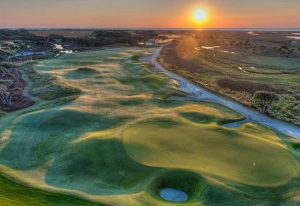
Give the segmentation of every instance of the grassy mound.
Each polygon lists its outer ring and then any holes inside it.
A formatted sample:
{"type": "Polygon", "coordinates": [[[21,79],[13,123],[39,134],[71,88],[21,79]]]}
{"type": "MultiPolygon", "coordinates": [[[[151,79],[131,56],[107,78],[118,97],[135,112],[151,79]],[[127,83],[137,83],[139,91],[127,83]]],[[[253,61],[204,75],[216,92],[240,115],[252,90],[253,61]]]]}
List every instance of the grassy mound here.
{"type": "Polygon", "coordinates": [[[67,79],[73,79],[75,80],[80,79],[91,78],[96,77],[96,76],[98,73],[95,69],[86,67],[82,67],[84,68],[79,68],[73,71],[71,71],[65,74],[64,77],[67,79]]]}
{"type": "Polygon", "coordinates": [[[293,141],[292,146],[295,150],[299,150],[300,148],[300,142],[294,142],[293,141]]]}
{"type": "Polygon", "coordinates": [[[70,96],[79,95],[81,91],[77,88],[69,85],[55,77],[48,74],[44,74],[37,71],[33,68],[32,64],[27,64],[29,65],[24,66],[24,70],[28,78],[29,78],[32,83],[30,93],[31,95],[40,97],[41,99],[48,100],[52,100],[63,97],[70,96]]]}
{"type": "Polygon", "coordinates": [[[21,185],[15,183],[1,175],[0,176],[0,190],[1,188],[0,197],[0,205],[7,206],[46,206],[62,206],[66,205],[79,206],[100,206],[103,204],[98,204],[90,202],[74,197],[66,195],[47,192],[40,190],[21,185]]]}
{"type": "Polygon", "coordinates": [[[59,98],[51,101],[43,102],[37,105],[33,106],[32,107],[21,112],[21,114],[24,114],[33,112],[41,110],[48,109],[54,107],[63,105],[74,100],[79,97],[76,95],[72,95],[74,96],[68,96],[59,98]]]}
{"type": "Polygon", "coordinates": [[[194,104],[196,105],[188,104],[190,105],[185,105],[177,108],[178,113],[183,117],[197,123],[216,123],[220,125],[224,124],[243,120],[244,118],[243,116],[229,109],[222,106],[218,106],[213,104],[194,104]]]}
{"type": "Polygon", "coordinates": [[[125,121],[127,117],[110,116],[106,116],[65,109],[55,109],[27,114],[22,120],[12,128],[12,132],[10,136],[10,141],[2,151],[0,151],[0,162],[4,163],[14,168],[21,169],[28,169],[42,164],[50,160],[65,151],[72,142],[84,134],[93,131],[97,130],[99,131],[115,127],[125,121]]]}
{"type": "Polygon", "coordinates": [[[155,73],[151,73],[147,72],[146,68],[141,68],[140,65],[134,65],[126,63],[125,65],[124,63],[124,69],[129,73],[125,76],[121,76],[118,80],[123,84],[129,85],[133,87],[137,93],[144,92],[152,93],[153,94],[159,97],[163,98],[167,98],[172,95],[176,93],[176,88],[175,90],[174,83],[170,80],[172,79],[166,78],[163,74],[155,73]]]}
{"type": "Polygon", "coordinates": [[[141,105],[146,101],[143,99],[125,99],[127,100],[122,100],[120,101],[120,105],[125,106],[136,106],[141,105]]]}
{"type": "Polygon", "coordinates": [[[154,168],[144,166],[134,161],[126,154],[120,141],[115,139],[111,139],[107,140],[91,140],[72,145],[67,151],[58,157],[48,171],[46,177],[47,183],[54,186],[83,191],[92,194],[104,195],[105,194],[126,194],[138,192],[144,189],[146,180],[158,170],[154,168]]]}

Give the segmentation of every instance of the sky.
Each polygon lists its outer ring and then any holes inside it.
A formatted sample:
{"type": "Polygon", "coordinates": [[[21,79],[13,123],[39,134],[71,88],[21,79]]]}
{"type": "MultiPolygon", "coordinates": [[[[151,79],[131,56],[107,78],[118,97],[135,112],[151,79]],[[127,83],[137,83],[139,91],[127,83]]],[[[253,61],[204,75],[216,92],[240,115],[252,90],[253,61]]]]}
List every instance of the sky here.
{"type": "Polygon", "coordinates": [[[0,0],[0,27],[3,28],[300,28],[300,0],[0,0]],[[207,19],[203,22],[196,22],[193,18],[194,11],[200,8],[204,9],[207,14],[207,19]]]}

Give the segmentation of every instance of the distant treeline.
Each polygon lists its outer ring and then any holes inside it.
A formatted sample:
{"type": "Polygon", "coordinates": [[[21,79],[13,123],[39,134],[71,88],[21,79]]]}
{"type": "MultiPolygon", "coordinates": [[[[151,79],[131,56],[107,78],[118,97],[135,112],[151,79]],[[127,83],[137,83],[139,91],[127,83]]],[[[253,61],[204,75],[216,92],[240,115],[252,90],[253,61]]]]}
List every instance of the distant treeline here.
{"type": "Polygon", "coordinates": [[[0,40],[22,40],[39,41],[40,41],[45,39],[42,37],[36,36],[32,34],[28,31],[24,29],[16,30],[3,29],[1,30],[0,31],[0,40]]]}
{"type": "Polygon", "coordinates": [[[150,39],[154,39],[159,37],[159,33],[157,33],[153,31],[95,31],[92,36],[93,37],[87,38],[80,38],[76,39],[78,46],[83,47],[95,47],[107,45],[121,44],[128,45],[136,45],[140,42],[144,42],[149,40],[150,39]]]}
{"type": "Polygon", "coordinates": [[[0,30],[0,40],[14,40],[33,41],[40,44],[54,43],[58,43],[63,44],[66,48],[73,49],[84,47],[98,47],[110,45],[138,45],[138,43],[143,42],[150,41],[158,38],[163,39],[162,34],[170,33],[170,31],[143,31],[139,30],[135,31],[131,30],[99,30],[94,31],[91,35],[84,37],[65,37],[65,36],[53,33],[46,37],[39,36],[35,35],[24,29],[16,30],[9,30],[0,30]]]}

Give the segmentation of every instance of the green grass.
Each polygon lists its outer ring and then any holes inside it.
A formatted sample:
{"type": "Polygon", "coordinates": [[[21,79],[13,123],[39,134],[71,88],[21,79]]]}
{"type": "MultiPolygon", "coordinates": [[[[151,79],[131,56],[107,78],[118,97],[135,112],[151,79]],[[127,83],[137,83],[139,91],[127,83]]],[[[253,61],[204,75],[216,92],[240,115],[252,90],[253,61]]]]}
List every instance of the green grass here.
{"type": "Polygon", "coordinates": [[[145,100],[143,99],[127,99],[125,100],[121,100],[120,103],[122,106],[136,106],[141,105],[143,104],[145,100]]]}
{"type": "Polygon", "coordinates": [[[4,116],[6,113],[6,112],[0,110],[0,117],[4,116]]]}
{"type": "Polygon", "coordinates": [[[246,50],[237,51],[235,54],[223,53],[216,50],[201,50],[192,58],[188,60],[181,58],[176,51],[176,45],[170,45],[164,49],[160,58],[160,62],[168,69],[185,77],[196,83],[224,96],[231,98],[247,106],[253,107],[253,91],[249,87],[256,91],[265,90],[266,87],[275,92],[280,96],[281,101],[276,103],[270,112],[270,116],[289,122],[300,125],[300,104],[299,100],[300,78],[300,62],[298,58],[276,57],[263,55],[259,56],[248,55],[246,50]],[[232,86],[219,85],[219,81],[226,79],[232,86]],[[292,102],[295,106],[285,106],[292,102]],[[244,71],[240,71],[239,67],[242,67],[244,71]],[[241,86],[236,86],[238,84],[241,86]]]}
{"type": "Polygon", "coordinates": [[[79,198],[61,194],[47,192],[18,184],[6,178],[0,174],[0,205],[3,206],[61,206],[69,205],[76,206],[100,206],[103,204],[98,204],[86,201],[79,198]]]}
{"type": "Polygon", "coordinates": [[[198,104],[192,105],[194,104],[190,104],[188,105],[182,106],[177,108],[178,114],[181,116],[194,122],[201,123],[216,123],[220,125],[233,122],[241,121],[245,119],[245,117],[225,107],[218,105],[208,104],[204,104],[200,105],[198,104]]]}
{"type": "Polygon", "coordinates": [[[187,122],[173,118],[172,122],[166,128],[164,119],[161,123],[159,119],[153,124],[153,121],[140,123],[131,127],[124,132],[124,141],[126,150],[130,156],[140,163],[150,166],[158,167],[177,168],[194,171],[200,174],[212,177],[217,177],[249,185],[258,186],[274,186],[287,183],[292,179],[299,175],[299,167],[296,158],[281,144],[280,140],[275,133],[270,133],[268,130],[256,125],[248,125],[241,129],[235,130],[219,127],[213,125],[207,126],[187,122]]]}
{"type": "MultiPolygon", "coordinates": [[[[292,200],[300,192],[297,188],[299,175],[299,157],[292,151],[288,141],[283,141],[272,131],[257,125],[249,124],[239,129],[222,128],[223,123],[243,120],[243,116],[227,108],[217,104],[183,100],[172,100],[167,97],[174,95],[185,96],[176,90],[176,83],[161,73],[152,72],[136,57],[148,54],[153,49],[133,48],[114,48],[63,55],[57,58],[38,61],[24,66],[30,84],[28,91],[38,99],[36,104],[30,108],[7,114],[0,119],[0,163],[11,169],[2,171],[13,179],[25,180],[33,187],[63,189],[65,193],[81,192],[83,197],[116,206],[132,206],[153,205],[158,206],[175,205],[162,200],[158,194],[161,187],[168,186],[178,188],[187,192],[191,198],[189,202],[178,204],[187,206],[220,205],[221,197],[227,201],[225,205],[250,205],[256,203],[263,205],[274,204],[292,200]],[[275,193],[278,199],[272,197],[275,193]],[[40,174],[35,177],[31,174],[40,174]]],[[[19,198],[0,192],[0,196],[11,205],[18,205],[19,198]]],[[[30,191],[35,189],[29,187],[25,192],[31,200],[28,204],[39,205],[39,194],[35,200],[30,191]]],[[[14,187],[15,183],[10,182],[0,183],[0,189],[14,187]]],[[[61,196],[63,201],[69,197],[61,196]]],[[[23,205],[27,202],[25,196],[23,205]]]]}
{"type": "Polygon", "coordinates": [[[182,171],[176,170],[178,171],[168,171],[156,177],[150,186],[149,185],[148,191],[152,196],[161,200],[160,196],[158,195],[160,194],[160,190],[166,188],[172,188],[186,192],[189,197],[188,202],[197,202],[203,193],[204,190],[206,189],[207,185],[206,181],[200,176],[194,173],[186,171],[182,171]]]}
{"type": "Polygon", "coordinates": [[[92,68],[88,68],[84,67],[85,68],[79,68],[73,71],[68,72],[65,76],[65,78],[69,79],[73,79],[75,80],[77,79],[92,78],[97,76],[97,71],[92,68]]]}
{"type": "Polygon", "coordinates": [[[63,151],[67,152],[68,145],[72,143],[72,141],[86,133],[94,131],[99,131],[115,127],[125,121],[127,117],[105,116],[95,114],[85,113],[78,111],[59,108],[54,108],[47,111],[34,112],[21,118],[23,120],[13,127],[13,131],[10,137],[10,141],[0,153],[1,157],[0,161],[16,169],[28,169],[42,164],[50,160],[55,155],[59,155],[63,151]]]}
{"type": "Polygon", "coordinates": [[[72,101],[79,97],[77,96],[79,95],[75,95],[73,96],[69,96],[63,97],[50,101],[40,103],[22,111],[21,114],[24,114],[33,112],[41,110],[48,109],[53,107],[60,106],[67,103],[72,101]]]}
{"type": "Polygon", "coordinates": [[[83,191],[92,194],[102,195],[109,194],[129,194],[138,192],[144,189],[148,178],[160,170],[154,168],[146,167],[134,161],[126,154],[120,141],[116,139],[104,140],[96,140],[94,139],[72,145],[64,154],[58,156],[52,166],[48,171],[46,180],[50,185],[83,191]],[[65,182],[66,179],[73,181],[70,182],[65,182]]]}
{"type": "Polygon", "coordinates": [[[27,76],[30,80],[32,83],[30,94],[34,96],[40,97],[41,99],[48,100],[52,100],[57,99],[63,97],[76,95],[80,94],[80,90],[78,88],[69,86],[65,82],[61,81],[60,82],[57,78],[52,76],[48,74],[43,74],[33,69],[33,68],[30,62],[28,65],[24,66],[24,70],[27,76]]]}

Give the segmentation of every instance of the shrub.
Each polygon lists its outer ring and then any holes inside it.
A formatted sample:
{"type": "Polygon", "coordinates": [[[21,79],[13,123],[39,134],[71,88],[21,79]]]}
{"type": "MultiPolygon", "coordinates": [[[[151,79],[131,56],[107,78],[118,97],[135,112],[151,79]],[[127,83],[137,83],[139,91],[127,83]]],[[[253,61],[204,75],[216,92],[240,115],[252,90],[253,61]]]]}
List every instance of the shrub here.
{"type": "Polygon", "coordinates": [[[278,101],[277,101],[273,103],[273,107],[269,114],[273,117],[284,120],[285,121],[291,122],[297,125],[300,125],[300,107],[299,100],[296,99],[296,98],[288,96],[280,96],[278,101]]]}
{"type": "Polygon", "coordinates": [[[258,91],[262,90],[265,91],[274,92],[277,90],[271,86],[271,85],[259,83],[255,83],[247,81],[238,80],[234,80],[230,78],[221,78],[223,79],[218,79],[217,82],[218,86],[222,88],[227,88],[233,91],[246,92],[253,94],[258,91]]]}
{"type": "Polygon", "coordinates": [[[253,101],[253,106],[259,110],[260,112],[265,113],[266,113],[272,110],[273,105],[273,102],[278,100],[278,98],[277,94],[273,92],[263,91],[258,91],[254,94],[253,101]]]}

